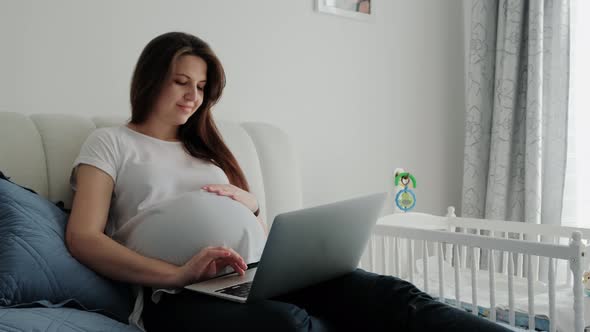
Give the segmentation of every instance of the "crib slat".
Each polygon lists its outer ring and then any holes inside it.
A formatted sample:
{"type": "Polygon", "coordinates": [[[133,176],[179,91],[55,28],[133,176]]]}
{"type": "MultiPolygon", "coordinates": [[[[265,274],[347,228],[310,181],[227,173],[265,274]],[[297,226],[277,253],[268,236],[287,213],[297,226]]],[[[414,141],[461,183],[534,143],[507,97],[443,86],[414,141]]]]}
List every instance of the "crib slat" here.
{"type": "MultiPolygon", "coordinates": [[[[560,260],[556,259],[551,261],[553,261],[552,267],[553,269],[553,274],[554,280],[557,280],[557,274],[559,261],[560,260]]],[[[553,236],[551,240],[552,242],[550,243],[555,244],[559,244],[559,237],[557,236],[553,236]]],[[[550,264],[551,266],[551,263],[547,263],[550,264]]]]}
{"type": "Polygon", "coordinates": [[[383,271],[385,275],[390,275],[389,266],[389,240],[389,236],[382,235],[382,247],[383,267],[383,271]]]}
{"type": "Polygon", "coordinates": [[[581,240],[582,233],[577,231],[572,234],[572,235],[569,247],[577,251],[576,255],[570,258],[572,269],[574,283],[573,288],[573,297],[574,319],[575,331],[585,331],[584,307],[582,278],[583,274],[582,269],[582,262],[581,260],[584,255],[584,245],[581,240]]]}
{"type": "Polygon", "coordinates": [[[425,239],[423,242],[422,240],[423,246],[422,245],[423,259],[423,266],[424,292],[428,293],[429,291],[428,278],[429,273],[428,268],[428,249],[427,242],[425,239]]]}
{"type": "MultiPolygon", "coordinates": [[[[508,256],[509,256],[508,252],[504,251],[502,251],[502,256],[501,260],[502,264],[502,273],[507,274],[508,260],[508,256]]],[[[501,237],[505,238],[508,238],[508,232],[504,232],[503,236],[501,237]]]]}
{"type": "Polygon", "coordinates": [[[538,280],[540,272],[540,260],[539,256],[533,256],[532,258],[531,256],[532,262],[532,266],[533,274],[534,278],[538,280]]]}
{"type": "Polygon", "coordinates": [[[532,267],[532,257],[527,254],[525,258],[527,267],[528,296],[528,300],[529,322],[529,330],[535,331],[535,319],[534,298],[534,285],[533,281],[535,277],[534,271],[532,267]]]}
{"type": "Polygon", "coordinates": [[[459,249],[457,245],[455,245],[454,248],[454,257],[455,279],[455,289],[456,305],[459,309],[461,307],[460,284],[460,264],[459,253],[459,249]]]}
{"type": "MultiPolygon", "coordinates": [[[[556,281],[560,279],[557,279],[559,268],[559,259],[556,259],[553,263],[553,279],[554,277],[556,281]]],[[[566,272],[567,274],[567,271],[566,272]]]]}
{"type": "Polygon", "coordinates": [[[509,309],[509,322],[511,326],[515,326],[515,321],[514,300],[514,289],[513,285],[514,271],[514,262],[512,253],[508,253],[508,275],[509,309]]]}
{"type": "Polygon", "coordinates": [[[471,276],[472,298],[472,313],[477,316],[479,312],[478,308],[477,293],[478,285],[476,273],[477,266],[476,263],[476,249],[475,247],[471,247],[471,261],[470,259],[471,267],[471,276]]]}
{"type": "MultiPolygon", "coordinates": [[[[460,255],[461,261],[461,266],[462,268],[466,268],[466,255],[467,247],[465,246],[460,246],[461,250],[461,257],[460,255]]],[[[463,227],[461,234],[462,233],[466,234],[467,232],[467,228],[463,227]]]]}
{"type": "MultiPolygon", "coordinates": [[[[522,259],[523,255],[521,253],[517,253],[519,254],[516,254],[516,275],[521,278],[525,276],[524,275],[522,272],[522,268],[523,264],[522,263],[522,259]]],[[[518,239],[520,242],[524,238],[522,233],[518,233],[518,239]]]]}
{"type": "Polygon", "coordinates": [[[496,320],[496,316],[495,285],[495,265],[494,250],[489,250],[488,264],[489,276],[489,280],[490,286],[489,284],[490,298],[490,318],[494,323],[496,320]]]}
{"type": "Polygon", "coordinates": [[[556,332],[556,323],[557,315],[556,317],[555,298],[555,278],[554,269],[553,258],[549,258],[549,270],[548,274],[549,292],[549,320],[550,332],[556,332]]]}
{"type": "MultiPolygon", "coordinates": [[[[548,257],[543,257],[542,259],[540,255],[539,257],[536,257],[537,263],[537,271],[535,272],[535,268],[533,266],[533,271],[536,273],[534,276],[535,280],[541,281],[541,260],[545,261],[544,262],[548,261],[548,257]]],[[[537,234],[535,237],[536,241],[541,242],[542,242],[542,238],[541,235],[537,234]]],[[[533,261],[533,265],[535,263],[534,259],[533,261]]]]}
{"type": "Polygon", "coordinates": [[[412,239],[407,239],[408,258],[409,272],[408,270],[409,276],[409,281],[414,284],[414,255],[413,246],[414,240],[412,239]]]}
{"type": "Polygon", "coordinates": [[[439,300],[444,303],[444,286],[445,282],[444,282],[443,261],[443,257],[444,253],[443,250],[444,244],[441,242],[439,242],[437,247],[438,249],[437,253],[438,259],[438,273],[439,279],[438,277],[439,283],[439,300]]]}
{"type": "Polygon", "coordinates": [[[452,251],[452,245],[451,245],[447,243],[447,244],[444,245],[445,253],[445,258],[444,256],[446,262],[451,262],[452,260],[452,254],[451,249],[452,251]]]}
{"type": "MultiPolygon", "coordinates": [[[[476,267],[478,272],[480,269],[480,265],[481,253],[482,249],[478,248],[476,250],[476,267]]],[[[481,229],[477,229],[476,232],[477,235],[481,235],[481,229]]]]}
{"type": "Polygon", "coordinates": [[[395,255],[395,272],[396,276],[401,277],[402,277],[401,264],[400,245],[400,241],[402,240],[398,237],[394,237],[395,255]]]}

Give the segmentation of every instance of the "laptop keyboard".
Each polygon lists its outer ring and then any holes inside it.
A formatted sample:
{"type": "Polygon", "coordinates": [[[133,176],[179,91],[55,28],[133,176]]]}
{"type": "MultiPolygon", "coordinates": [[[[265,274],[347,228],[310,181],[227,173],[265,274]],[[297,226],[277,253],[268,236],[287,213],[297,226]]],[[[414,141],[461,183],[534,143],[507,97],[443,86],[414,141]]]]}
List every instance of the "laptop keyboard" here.
{"type": "Polygon", "coordinates": [[[248,282],[247,282],[220,289],[215,291],[215,292],[220,293],[246,298],[249,294],[252,283],[252,281],[248,282]]]}

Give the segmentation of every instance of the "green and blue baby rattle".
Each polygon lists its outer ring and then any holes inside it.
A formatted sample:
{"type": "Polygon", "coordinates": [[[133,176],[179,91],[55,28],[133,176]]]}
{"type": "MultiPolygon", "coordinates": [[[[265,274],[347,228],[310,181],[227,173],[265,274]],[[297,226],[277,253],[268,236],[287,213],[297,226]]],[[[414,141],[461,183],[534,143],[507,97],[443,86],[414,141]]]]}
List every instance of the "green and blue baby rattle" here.
{"type": "Polygon", "coordinates": [[[399,186],[400,181],[404,188],[397,193],[395,197],[395,202],[398,208],[404,212],[406,212],[414,208],[416,203],[416,197],[413,191],[409,189],[410,180],[415,190],[416,186],[416,181],[415,177],[408,172],[404,172],[396,174],[395,179],[395,187],[399,186]]]}

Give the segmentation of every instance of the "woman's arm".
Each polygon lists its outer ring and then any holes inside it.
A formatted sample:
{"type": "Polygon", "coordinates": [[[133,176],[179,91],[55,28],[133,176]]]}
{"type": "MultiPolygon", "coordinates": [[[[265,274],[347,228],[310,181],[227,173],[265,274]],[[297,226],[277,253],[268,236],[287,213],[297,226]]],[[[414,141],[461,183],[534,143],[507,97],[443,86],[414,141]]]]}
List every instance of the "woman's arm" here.
{"type": "MultiPolygon", "coordinates": [[[[257,199],[255,195],[236,186],[231,184],[209,184],[202,187],[201,189],[218,195],[230,197],[234,200],[243,204],[253,212],[259,210],[259,204],[257,199]]],[[[260,225],[263,229],[266,235],[268,235],[268,228],[261,215],[259,214],[256,218],[260,225]]]]}
{"type": "Polygon", "coordinates": [[[246,265],[238,254],[228,248],[206,248],[202,250],[183,266],[178,266],[156,259],[143,256],[113,240],[104,234],[114,184],[110,176],[97,168],[83,164],[78,167],[76,176],[77,188],[66,232],[66,244],[72,256],[95,271],[113,279],[136,284],[168,288],[181,287],[205,277],[210,277],[218,270],[228,265],[232,266],[238,273],[243,273],[246,265]]]}

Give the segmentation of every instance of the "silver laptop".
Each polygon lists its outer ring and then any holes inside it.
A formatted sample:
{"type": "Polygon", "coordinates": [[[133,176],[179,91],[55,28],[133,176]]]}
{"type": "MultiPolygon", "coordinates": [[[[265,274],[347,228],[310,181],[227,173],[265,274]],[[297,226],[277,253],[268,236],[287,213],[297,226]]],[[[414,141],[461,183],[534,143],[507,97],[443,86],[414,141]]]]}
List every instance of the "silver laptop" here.
{"type": "Polygon", "coordinates": [[[251,264],[243,276],[233,273],[186,286],[187,289],[225,299],[242,303],[271,298],[352,272],[357,267],[384,204],[387,193],[379,193],[334,203],[276,215],[260,260],[257,264],[251,264]]]}

